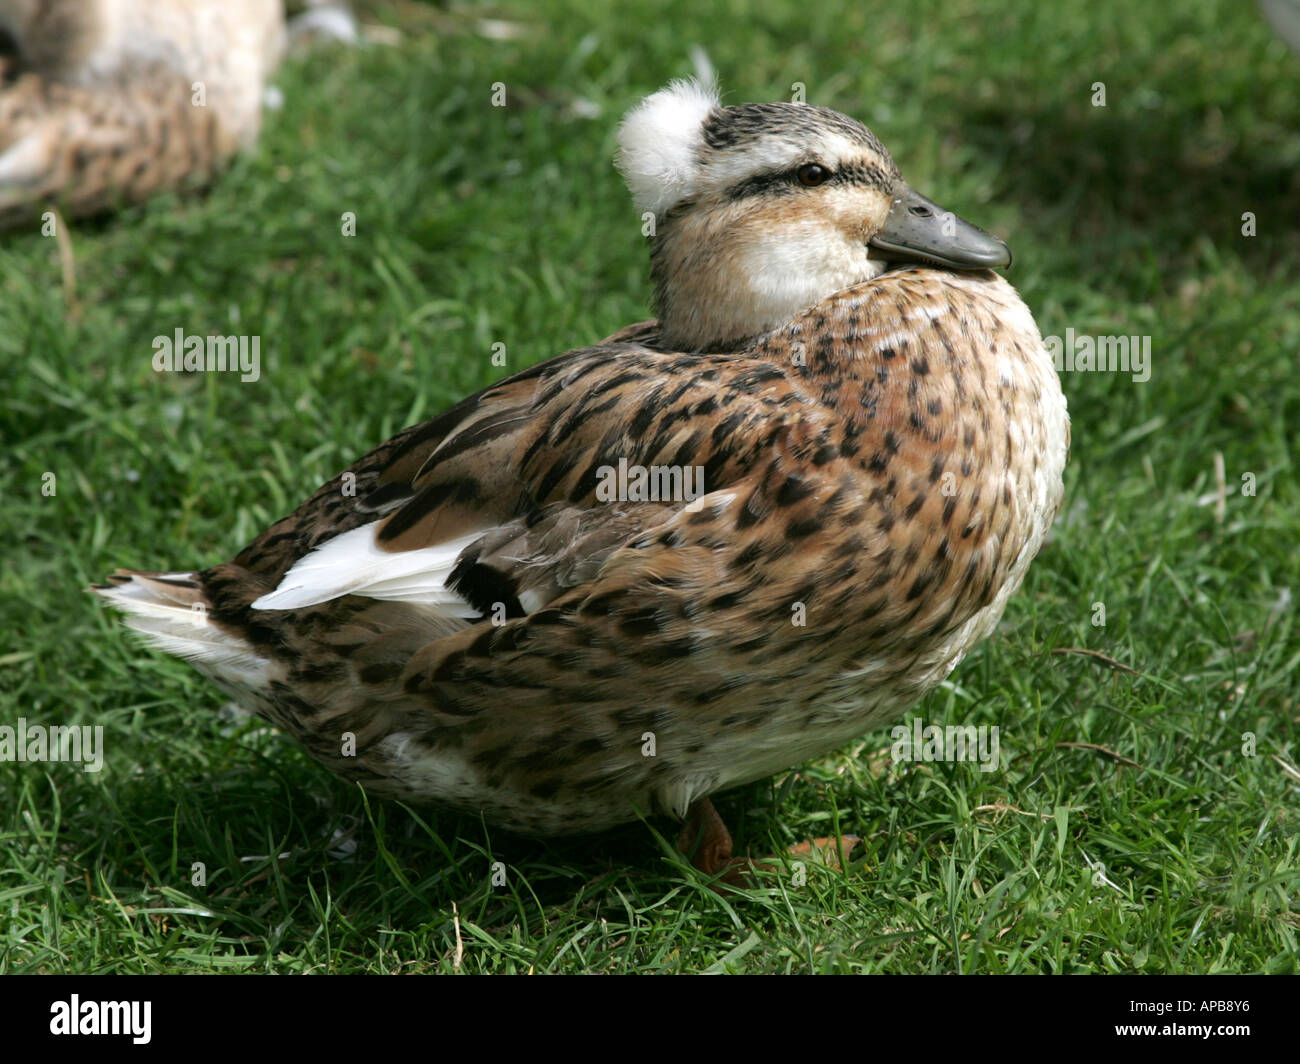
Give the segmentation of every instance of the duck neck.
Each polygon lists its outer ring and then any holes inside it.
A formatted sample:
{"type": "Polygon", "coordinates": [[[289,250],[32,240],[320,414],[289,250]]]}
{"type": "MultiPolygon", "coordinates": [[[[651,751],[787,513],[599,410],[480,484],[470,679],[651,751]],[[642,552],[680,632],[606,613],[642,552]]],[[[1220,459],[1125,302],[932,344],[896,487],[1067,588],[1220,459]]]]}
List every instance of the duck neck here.
{"type": "Polygon", "coordinates": [[[790,232],[784,239],[723,213],[687,209],[683,214],[672,211],[659,221],[652,245],[652,277],[655,289],[655,310],[664,344],[685,351],[737,350],[840,290],[875,275],[879,269],[868,259],[866,245],[853,249],[842,248],[820,231],[790,232]]]}
{"type": "Polygon", "coordinates": [[[794,295],[761,283],[763,279],[755,276],[748,253],[736,246],[725,227],[710,224],[708,219],[690,215],[676,218],[672,212],[659,223],[652,245],[652,278],[654,285],[654,307],[664,344],[683,351],[738,350],[817,300],[802,292],[794,295]]]}

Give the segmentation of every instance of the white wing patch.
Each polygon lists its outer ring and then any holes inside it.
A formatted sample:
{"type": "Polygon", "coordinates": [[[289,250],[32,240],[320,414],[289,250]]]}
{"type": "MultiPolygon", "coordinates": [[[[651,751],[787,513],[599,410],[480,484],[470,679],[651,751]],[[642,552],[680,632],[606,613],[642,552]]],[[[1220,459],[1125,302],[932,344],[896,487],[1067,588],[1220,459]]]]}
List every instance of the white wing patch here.
{"type": "Polygon", "coordinates": [[[285,610],[314,605],[351,594],[382,600],[408,601],[425,605],[452,618],[475,619],[480,613],[445,584],[461,552],[490,530],[481,530],[435,546],[409,551],[387,552],[377,546],[375,536],[380,522],[373,522],[338,535],[299,560],[288,571],[277,588],[251,603],[254,609],[285,610]]]}

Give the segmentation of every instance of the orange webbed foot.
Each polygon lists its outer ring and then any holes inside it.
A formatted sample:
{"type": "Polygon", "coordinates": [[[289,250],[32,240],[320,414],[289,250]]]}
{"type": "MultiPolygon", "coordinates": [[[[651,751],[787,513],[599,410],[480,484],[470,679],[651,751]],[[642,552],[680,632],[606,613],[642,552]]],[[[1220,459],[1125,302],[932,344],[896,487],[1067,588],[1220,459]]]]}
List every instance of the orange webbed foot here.
{"type": "MultiPolygon", "coordinates": [[[[691,857],[692,866],[711,877],[717,877],[712,885],[715,891],[723,893],[756,885],[753,872],[760,869],[774,871],[776,866],[766,862],[756,862],[733,856],[733,842],[727,827],[708,798],[703,798],[692,804],[677,841],[679,851],[691,857]]],[[[790,847],[787,853],[794,858],[809,858],[836,871],[848,866],[850,854],[862,839],[856,835],[847,835],[839,838],[823,837],[805,841],[790,847]]]]}
{"type": "Polygon", "coordinates": [[[718,877],[712,885],[716,892],[725,893],[728,888],[738,889],[749,885],[750,861],[733,857],[733,841],[725,824],[708,798],[697,799],[691,806],[677,841],[679,851],[690,857],[693,866],[710,877],[718,877]]]}

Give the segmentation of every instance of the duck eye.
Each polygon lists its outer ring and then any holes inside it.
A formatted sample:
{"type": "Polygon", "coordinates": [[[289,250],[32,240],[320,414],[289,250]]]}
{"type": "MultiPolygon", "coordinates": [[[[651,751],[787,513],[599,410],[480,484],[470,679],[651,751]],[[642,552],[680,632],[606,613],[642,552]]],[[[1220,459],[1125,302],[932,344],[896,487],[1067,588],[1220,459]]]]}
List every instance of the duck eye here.
{"type": "Polygon", "coordinates": [[[802,185],[809,187],[814,187],[824,184],[831,176],[831,171],[817,164],[807,164],[798,169],[797,176],[802,185]]]}

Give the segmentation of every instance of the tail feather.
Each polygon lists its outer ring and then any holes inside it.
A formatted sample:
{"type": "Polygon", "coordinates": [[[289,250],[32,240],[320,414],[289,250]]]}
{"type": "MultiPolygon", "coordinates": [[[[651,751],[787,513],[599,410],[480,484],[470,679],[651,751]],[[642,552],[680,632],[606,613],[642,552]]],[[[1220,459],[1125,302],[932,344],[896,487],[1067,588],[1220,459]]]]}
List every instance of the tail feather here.
{"type": "Polygon", "coordinates": [[[124,614],[125,623],[143,635],[150,645],[187,660],[207,674],[225,683],[249,689],[259,689],[268,682],[269,661],[236,635],[214,624],[209,615],[210,605],[194,573],[178,572],[171,573],[119,570],[108,578],[108,583],[90,588],[124,614]]]}

